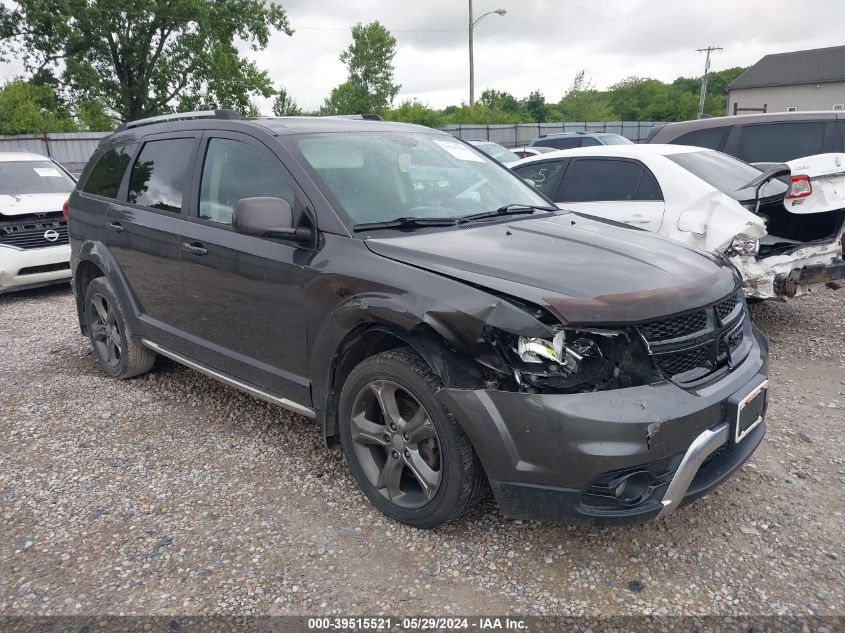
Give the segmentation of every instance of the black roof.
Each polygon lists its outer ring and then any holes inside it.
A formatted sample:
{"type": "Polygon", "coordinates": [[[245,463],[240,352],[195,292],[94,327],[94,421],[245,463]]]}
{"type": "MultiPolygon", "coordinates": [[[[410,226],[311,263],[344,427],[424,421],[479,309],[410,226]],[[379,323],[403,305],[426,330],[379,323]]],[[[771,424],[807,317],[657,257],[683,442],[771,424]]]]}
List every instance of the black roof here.
{"type": "Polygon", "coordinates": [[[446,133],[427,127],[413,124],[346,117],[319,117],[296,116],[292,117],[272,117],[248,119],[222,118],[213,117],[182,119],[163,122],[154,122],[125,129],[118,128],[113,134],[100,140],[100,148],[137,141],[146,136],[165,132],[203,130],[243,130],[245,126],[262,128],[276,136],[307,133],[358,132],[424,132],[435,134],[446,135],[446,133]]]}
{"type": "Polygon", "coordinates": [[[845,81],[845,46],[832,47],[767,55],[748,69],[728,86],[728,90],[745,88],[845,81]]]}

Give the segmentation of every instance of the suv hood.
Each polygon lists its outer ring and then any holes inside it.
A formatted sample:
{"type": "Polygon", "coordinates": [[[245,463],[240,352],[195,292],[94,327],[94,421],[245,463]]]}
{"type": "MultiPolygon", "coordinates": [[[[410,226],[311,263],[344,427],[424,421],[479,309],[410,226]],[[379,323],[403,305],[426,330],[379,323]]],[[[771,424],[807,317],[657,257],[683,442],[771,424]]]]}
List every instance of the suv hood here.
{"type": "Polygon", "coordinates": [[[71,192],[70,190],[66,193],[51,193],[8,195],[0,195],[0,216],[5,216],[10,217],[28,214],[41,213],[51,213],[61,211],[64,203],[68,198],[71,192]]]}
{"type": "Polygon", "coordinates": [[[575,214],[553,216],[394,237],[365,239],[365,244],[374,253],[490,290],[547,307],[566,323],[618,324],[649,320],[711,304],[736,290],[740,282],[735,269],[719,255],[709,255],[651,233],[575,214]]]}

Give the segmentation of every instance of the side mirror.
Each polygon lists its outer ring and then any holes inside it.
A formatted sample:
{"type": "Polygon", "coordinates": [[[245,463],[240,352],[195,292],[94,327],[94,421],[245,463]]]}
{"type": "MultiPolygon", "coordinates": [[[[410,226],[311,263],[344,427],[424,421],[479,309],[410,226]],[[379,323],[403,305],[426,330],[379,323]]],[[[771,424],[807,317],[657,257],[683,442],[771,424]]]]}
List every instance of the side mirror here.
{"type": "Polygon", "coordinates": [[[290,204],[285,199],[270,197],[252,197],[239,200],[233,209],[233,225],[239,232],[250,235],[292,240],[299,242],[308,241],[311,237],[311,230],[307,228],[298,228],[294,227],[293,212],[290,204]]]}

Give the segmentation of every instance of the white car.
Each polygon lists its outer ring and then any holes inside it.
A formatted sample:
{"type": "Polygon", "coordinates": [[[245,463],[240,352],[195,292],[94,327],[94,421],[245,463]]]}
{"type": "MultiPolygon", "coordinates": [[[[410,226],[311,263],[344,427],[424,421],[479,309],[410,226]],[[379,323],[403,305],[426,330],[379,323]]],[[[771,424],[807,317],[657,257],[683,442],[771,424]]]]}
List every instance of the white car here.
{"type": "Polygon", "coordinates": [[[0,293],[68,281],[71,276],[67,222],[63,214],[63,206],[75,185],[73,177],[57,163],[49,158],[38,154],[25,152],[1,152],[0,157],[0,293]]]}
{"type": "Polygon", "coordinates": [[[508,166],[520,176],[531,181],[559,207],[628,224],[657,233],[707,251],[719,250],[727,255],[743,274],[747,297],[759,299],[782,298],[804,294],[823,284],[835,285],[845,279],[845,263],[843,259],[843,228],[845,213],[845,154],[826,154],[797,159],[764,171],[723,153],[691,146],[650,144],[600,146],[559,151],[525,159],[508,166]]]}

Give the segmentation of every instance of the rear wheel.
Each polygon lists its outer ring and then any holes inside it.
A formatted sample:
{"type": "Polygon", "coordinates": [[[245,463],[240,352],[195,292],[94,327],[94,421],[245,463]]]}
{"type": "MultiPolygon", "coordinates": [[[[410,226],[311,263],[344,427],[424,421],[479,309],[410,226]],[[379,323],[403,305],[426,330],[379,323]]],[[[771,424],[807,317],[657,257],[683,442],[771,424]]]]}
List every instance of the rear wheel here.
{"type": "Polygon", "coordinates": [[[451,414],[440,404],[435,395],[443,384],[410,347],[384,352],[362,362],[350,374],[342,390],[339,409],[341,440],[346,458],[359,485],[372,504],[391,518],[417,528],[430,528],[458,518],[476,503],[487,487],[483,470],[469,441],[451,414]]]}
{"type": "Polygon", "coordinates": [[[87,329],[93,352],[104,372],[113,377],[124,379],[145,373],[151,369],[155,360],[154,352],[136,343],[119,301],[109,281],[102,276],[91,281],[86,289],[85,300],[85,314],[87,329]]]}

